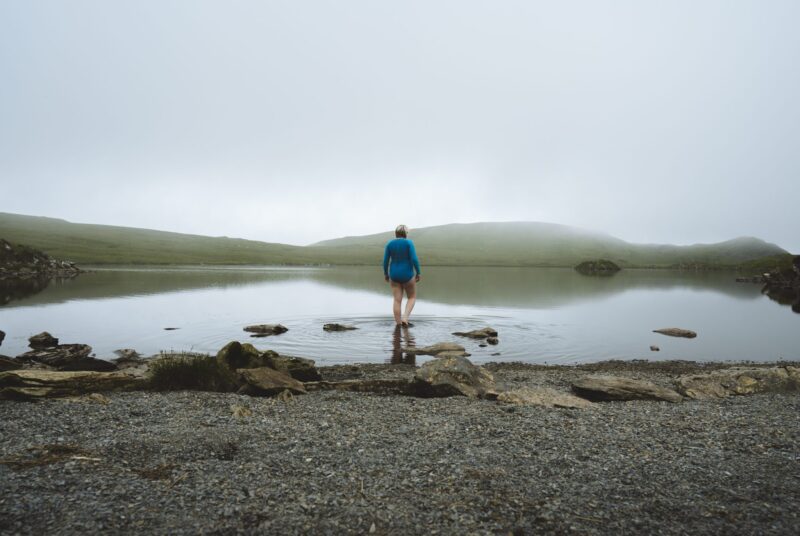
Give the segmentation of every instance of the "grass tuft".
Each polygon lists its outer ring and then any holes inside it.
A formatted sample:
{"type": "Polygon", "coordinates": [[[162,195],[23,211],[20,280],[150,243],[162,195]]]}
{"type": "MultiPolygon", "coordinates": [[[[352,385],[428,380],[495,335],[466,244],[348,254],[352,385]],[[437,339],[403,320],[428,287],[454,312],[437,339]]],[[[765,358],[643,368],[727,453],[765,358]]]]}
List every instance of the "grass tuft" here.
{"type": "Polygon", "coordinates": [[[220,392],[230,392],[236,389],[235,380],[231,372],[224,367],[219,365],[215,357],[205,354],[181,353],[179,354],[164,354],[150,364],[149,373],[149,386],[152,390],[161,391],[190,390],[220,392]]]}

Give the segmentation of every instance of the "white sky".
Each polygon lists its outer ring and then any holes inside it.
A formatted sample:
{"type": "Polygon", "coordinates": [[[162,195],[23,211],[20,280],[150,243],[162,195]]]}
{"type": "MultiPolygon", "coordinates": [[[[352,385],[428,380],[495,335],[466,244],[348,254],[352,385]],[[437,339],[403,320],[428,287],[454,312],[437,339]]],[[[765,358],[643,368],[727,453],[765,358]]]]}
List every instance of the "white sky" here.
{"type": "Polygon", "coordinates": [[[300,244],[334,237],[391,230],[400,222],[416,227],[456,222],[527,220],[577,225],[637,242],[695,243],[754,235],[800,253],[798,206],[800,199],[800,1],[738,1],[404,1],[84,1],[0,0],[0,211],[59,217],[72,221],[121,225],[300,244]]]}

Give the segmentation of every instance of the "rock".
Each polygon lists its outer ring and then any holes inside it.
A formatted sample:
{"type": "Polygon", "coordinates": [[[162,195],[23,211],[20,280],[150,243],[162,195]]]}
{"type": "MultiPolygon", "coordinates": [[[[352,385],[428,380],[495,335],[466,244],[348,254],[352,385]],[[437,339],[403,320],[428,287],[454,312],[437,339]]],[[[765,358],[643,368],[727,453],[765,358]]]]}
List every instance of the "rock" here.
{"type": "Polygon", "coordinates": [[[40,349],[56,347],[59,343],[59,339],[54,337],[47,332],[42,332],[29,338],[29,347],[35,349],[40,349]]]}
{"type": "Polygon", "coordinates": [[[268,367],[260,367],[258,368],[249,368],[236,370],[240,378],[244,385],[239,393],[255,396],[269,396],[278,394],[288,389],[292,394],[304,394],[306,391],[302,383],[281,372],[268,367]]]}
{"type": "Polygon", "coordinates": [[[487,337],[486,342],[491,345],[497,345],[499,342],[498,338],[496,337],[487,337]]]}
{"type": "Polygon", "coordinates": [[[330,332],[337,331],[346,331],[359,329],[354,326],[335,323],[328,323],[323,325],[323,330],[330,332]]]}
{"type": "Polygon", "coordinates": [[[39,398],[78,396],[90,393],[123,390],[131,390],[144,387],[146,382],[144,378],[133,376],[123,372],[61,371],[54,371],[34,369],[0,372],[0,399],[31,400],[39,398]]]}
{"type": "Polygon", "coordinates": [[[83,272],[74,263],[66,261],[59,261],[42,252],[30,247],[22,245],[13,245],[0,238],[0,279],[61,278],[72,278],[83,272]]]}
{"type": "Polygon", "coordinates": [[[385,395],[394,394],[409,394],[411,383],[408,379],[357,379],[355,380],[325,381],[305,382],[304,386],[308,392],[331,390],[354,392],[367,392],[385,395]]]}
{"type": "Polygon", "coordinates": [[[91,346],[84,344],[64,344],[44,349],[32,350],[21,355],[16,358],[25,361],[32,361],[46,365],[60,371],[85,371],[108,372],[117,370],[117,366],[112,362],[89,356],[92,350],[91,346]]]}
{"type": "Polygon", "coordinates": [[[563,392],[548,388],[542,388],[522,387],[515,389],[500,393],[496,399],[500,402],[519,405],[534,405],[548,407],[555,407],[577,409],[589,408],[593,404],[585,399],[581,398],[569,393],[563,392]]]}
{"type": "Polygon", "coordinates": [[[484,339],[488,337],[497,337],[498,333],[497,331],[490,327],[486,327],[484,328],[475,330],[467,332],[457,332],[451,333],[454,335],[477,339],[484,339]]]}
{"type": "Polygon", "coordinates": [[[674,337],[693,338],[697,337],[697,333],[693,331],[679,328],[663,328],[661,329],[653,330],[654,332],[674,337]]]}
{"type": "Polygon", "coordinates": [[[647,381],[637,380],[612,376],[604,376],[598,375],[584,377],[573,382],[572,389],[575,394],[583,398],[594,401],[639,400],[662,400],[675,403],[682,400],[681,395],[670,389],[659,386],[647,381]]]}
{"type": "Polygon", "coordinates": [[[284,373],[295,379],[303,382],[318,381],[322,379],[320,374],[315,365],[315,361],[310,359],[285,355],[280,355],[272,351],[267,351],[262,354],[263,365],[284,373]]]}
{"type": "Polygon", "coordinates": [[[171,331],[181,329],[177,327],[166,327],[162,330],[171,331]]]}
{"type": "Polygon", "coordinates": [[[478,346],[483,348],[488,346],[488,344],[484,343],[480,343],[478,346]]]}
{"type": "Polygon", "coordinates": [[[0,332],[0,344],[1,346],[4,339],[6,334],[1,329],[0,332]]]}
{"type": "Polygon", "coordinates": [[[576,271],[584,275],[612,275],[621,270],[621,268],[615,263],[609,260],[604,259],[600,259],[595,261],[584,261],[574,267],[576,271]]]}
{"type": "Polygon", "coordinates": [[[111,361],[116,364],[119,370],[146,366],[149,360],[143,357],[134,350],[132,349],[120,349],[113,352],[119,356],[111,361]]]}
{"type": "Polygon", "coordinates": [[[220,365],[231,371],[248,368],[255,368],[268,366],[266,362],[268,352],[262,353],[257,350],[254,346],[248,343],[242,344],[237,341],[233,341],[229,343],[218,352],[216,358],[220,365]]]}
{"type": "Polygon", "coordinates": [[[5,356],[0,355],[0,371],[14,370],[19,369],[24,367],[21,362],[12,358],[5,356]]]}
{"type": "Polygon", "coordinates": [[[702,374],[680,376],[675,383],[678,392],[689,398],[696,399],[723,398],[734,395],[743,395],[766,392],[800,392],[800,368],[789,366],[784,367],[753,368],[745,367],[735,367],[702,374]]]}
{"type": "Polygon", "coordinates": [[[466,356],[467,354],[464,347],[456,343],[448,342],[441,342],[430,346],[422,347],[408,347],[403,349],[404,352],[414,355],[430,355],[437,356],[444,352],[448,352],[448,356],[457,355],[466,356]]]}
{"type": "Polygon", "coordinates": [[[660,351],[660,348],[658,346],[652,345],[650,346],[650,350],[656,352],[660,351]]]}
{"type": "Polygon", "coordinates": [[[463,356],[450,356],[427,362],[416,371],[414,379],[410,386],[410,393],[416,396],[427,397],[466,396],[473,398],[496,398],[495,383],[492,374],[484,368],[476,366],[463,356]]]}
{"type": "Polygon", "coordinates": [[[288,328],[280,324],[261,324],[259,325],[253,325],[245,327],[244,331],[252,333],[252,337],[263,337],[280,334],[288,331],[288,328]]]}

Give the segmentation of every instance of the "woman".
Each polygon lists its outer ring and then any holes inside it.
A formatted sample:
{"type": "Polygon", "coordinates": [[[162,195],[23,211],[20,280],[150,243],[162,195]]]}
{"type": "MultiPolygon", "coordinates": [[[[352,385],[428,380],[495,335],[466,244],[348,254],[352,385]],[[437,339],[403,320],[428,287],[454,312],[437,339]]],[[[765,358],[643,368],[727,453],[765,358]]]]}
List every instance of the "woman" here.
{"type": "Polygon", "coordinates": [[[399,225],[395,231],[396,238],[388,242],[385,248],[383,267],[386,282],[391,281],[394,299],[393,312],[396,325],[409,326],[408,320],[414,306],[416,298],[416,283],[420,281],[420,267],[413,242],[407,238],[408,228],[404,225],[399,225]],[[401,316],[402,297],[405,291],[407,299],[405,313],[401,316]]]}

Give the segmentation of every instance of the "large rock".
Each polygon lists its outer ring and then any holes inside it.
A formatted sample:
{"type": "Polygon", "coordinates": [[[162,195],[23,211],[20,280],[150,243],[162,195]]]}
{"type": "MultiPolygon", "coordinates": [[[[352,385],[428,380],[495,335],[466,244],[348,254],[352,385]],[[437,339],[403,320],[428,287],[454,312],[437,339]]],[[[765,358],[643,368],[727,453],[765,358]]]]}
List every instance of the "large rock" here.
{"type": "Polygon", "coordinates": [[[452,356],[427,362],[416,371],[414,379],[410,387],[410,392],[416,396],[427,397],[466,396],[473,398],[496,398],[495,382],[491,373],[484,368],[476,366],[464,357],[452,356]]]}
{"type": "Polygon", "coordinates": [[[261,353],[252,345],[248,343],[242,344],[237,341],[232,341],[222,348],[217,354],[216,358],[219,364],[229,370],[234,371],[238,369],[263,367],[267,366],[265,360],[261,353]]]}
{"type": "Polygon", "coordinates": [[[322,379],[320,374],[315,365],[315,361],[310,359],[285,355],[281,355],[273,351],[267,351],[262,354],[261,358],[265,366],[269,367],[288,375],[295,379],[303,382],[318,381],[322,379]]]}
{"type": "Polygon", "coordinates": [[[59,343],[59,339],[53,336],[47,332],[42,332],[29,338],[29,347],[33,349],[42,349],[56,347],[59,343]]]}
{"type": "Polygon", "coordinates": [[[498,337],[498,332],[490,327],[485,327],[485,328],[474,330],[467,332],[454,332],[451,334],[458,336],[466,337],[476,339],[485,339],[488,337],[498,337]]]}
{"type": "Polygon", "coordinates": [[[441,342],[433,345],[422,347],[408,347],[403,349],[404,352],[413,355],[429,355],[438,356],[444,352],[448,352],[447,356],[451,357],[455,355],[466,356],[468,355],[464,347],[456,343],[448,342],[441,342]]]}
{"type": "Polygon", "coordinates": [[[146,381],[143,377],[139,377],[122,372],[105,372],[75,371],[71,372],[34,369],[0,372],[0,399],[30,400],[40,398],[74,396],[97,392],[101,392],[121,390],[131,390],[144,387],[146,381]]]}
{"type": "Polygon", "coordinates": [[[679,328],[660,328],[662,329],[653,330],[654,332],[674,337],[693,338],[697,337],[697,333],[693,331],[685,329],[679,328]]]}
{"type": "Polygon", "coordinates": [[[582,378],[573,382],[572,389],[575,394],[583,398],[594,401],[641,400],[661,400],[675,403],[682,400],[681,395],[670,389],[662,387],[647,381],[611,376],[596,375],[582,378]]]}
{"type": "Polygon", "coordinates": [[[337,331],[346,331],[359,329],[356,327],[351,325],[347,325],[336,323],[326,323],[323,327],[324,331],[332,332],[337,331]]]}
{"type": "Polygon", "coordinates": [[[590,407],[593,404],[587,400],[568,393],[548,388],[536,387],[523,387],[500,393],[496,399],[500,402],[519,405],[534,405],[548,407],[554,407],[576,409],[581,409],[590,407]]]}
{"type": "Polygon", "coordinates": [[[243,386],[239,393],[255,396],[273,396],[287,390],[294,394],[304,394],[306,391],[302,383],[281,372],[268,367],[239,369],[237,371],[243,386]]]}
{"type": "Polygon", "coordinates": [[[258,325],[251,325],[242,329],[247,332],[252,333],[251,337],[263,337],[280,334],[288,331],[288,328],[280,324],[260,324],[258,325]]]}
{"type": "Polygon", "coordinates": [[[65,344],[54,347],[29,351],[17,357],[20,360],[40,363],[59,371],[85,371],[108,372],[116,370],[117,366],[112,362],[89,356],[92,351],[91,346],[83,344],[65,344]]]}
{"type": "Polygon", "coordinates": [[[736,367],[714,371],[708,373],[682,376],[677,379],[675,383],[677,390],[685,396],[694,399],[724,398],[734,395],[743,395],[766,392],[800,392],[800,368],[790,366],[761,368],[736,367]]]}
{"type": "Polygon", "coordinates": [[[1,329],[0,332],[0,345],[2,345],[2,343],[4,340],[6,334],[1,329]]]}

